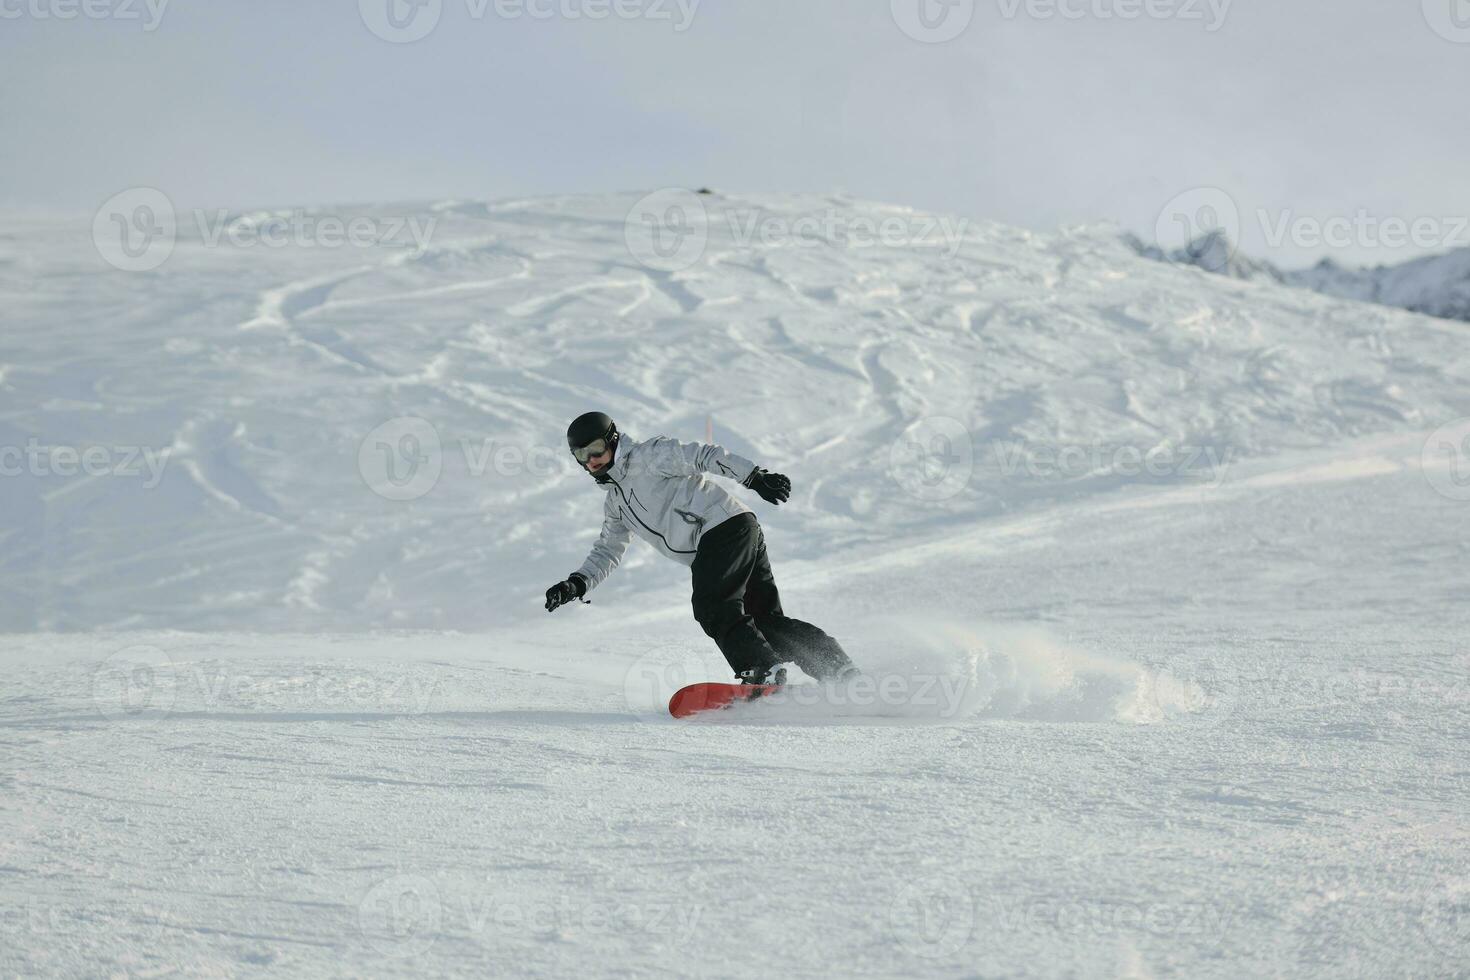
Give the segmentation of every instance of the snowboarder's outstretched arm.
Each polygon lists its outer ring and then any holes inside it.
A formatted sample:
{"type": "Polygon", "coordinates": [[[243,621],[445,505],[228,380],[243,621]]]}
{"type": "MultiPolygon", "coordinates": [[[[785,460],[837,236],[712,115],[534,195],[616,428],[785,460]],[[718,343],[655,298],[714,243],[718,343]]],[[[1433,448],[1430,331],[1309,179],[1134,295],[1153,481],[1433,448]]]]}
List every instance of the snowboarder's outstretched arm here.
{"type": "Polygon", "coordinates": [[[650,468],[669,476],[691,476],[697,473],[708,473],[733,479],[754,490],[767,502],[778,504],[790,498],[791,482],[788,477],[763,470],[751,461],[714,444],[680,443],[669,437],[653,439],[648,445],[650,468]]]}
{"type": "Polygon", "coordinates": [[[583,565],[564,581],[546,591],[546,611],[552,611],[564,604],[584,596],[603,580],[619,565],[631,541],[632,534],[621,519],[621,509],[609,499],[601,532],[583,565]]]}
{"type": "Polygon", "coordinates": [[[732,479],[743,483],[756,468],[756,464],[717,445],[693,442],[683,443],[668,437],[658,437],[641,447],[647,454],[647,464],[652,471],[668,476],[692,476],[698,473],[707,473],[732,479]]]}
{"type": "Polygon", "coordinates": [[[586,592],[592,590],[611,573],[620,563],[627,550],[632,539],[632,533],[622,519],[621,507],[613,502],[610,498],[599,538],[594,544],[582,566],[573,575],[584,579],[586,592]]]}

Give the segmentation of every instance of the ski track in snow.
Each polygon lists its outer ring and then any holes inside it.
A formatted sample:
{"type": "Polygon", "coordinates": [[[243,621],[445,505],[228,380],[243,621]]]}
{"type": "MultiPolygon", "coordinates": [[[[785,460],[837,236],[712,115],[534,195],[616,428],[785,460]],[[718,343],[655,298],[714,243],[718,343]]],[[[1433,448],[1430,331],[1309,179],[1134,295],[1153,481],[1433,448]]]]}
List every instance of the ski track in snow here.
{"type": "Polygon", "coordinates": [[[1470,667],[1463,458],[1429,451],[1431,429],[1449,447],[1470,445],[1470,361],[1462,325],[1141,260],[1106,230],[1045,235],[973,224],[958,251],[742,245],[721,215],[739,207],[790,220],[833,208],[868,221],[910,212],[841,198],[713,198],[705,256],[682,273],[641,268],[621,241],[631,195],[434,205],[435,233],[424,251],[180,249],[158,275],[104,274],[57,229],[38,229],[26,265],[0,268],[15,329],[0,354],[0,443],[167,449],[163,474],[0,477],[0,661],[0,974],[284,975],[1453,976],[1470,960],[1470,667]],[[794,478],[793,502],[760,513],[787,610],[837,634],[868,674],[861,684],[831,689],[802,678],[781,698],[682,723],[662,710],[673,690],[726,672],[688,612],[687,572],[638,545],[591,601],[546,617],[540,593],[579,562],[596,534],[601,496],[562,457],[565,419],[604,406],[633,434],[715,439],[794,478]],[[366,488],[358,450],[381,423],[412,415],[434,424],[443,473],[419,499],[388,501],[366,488]],[[961,432],[941,453],[967,478],[914,483],[912,445],[961,432]],[[1202,463],[1154,474],[1121,464],[1116,451],[1200,449],[1202,463]]]}

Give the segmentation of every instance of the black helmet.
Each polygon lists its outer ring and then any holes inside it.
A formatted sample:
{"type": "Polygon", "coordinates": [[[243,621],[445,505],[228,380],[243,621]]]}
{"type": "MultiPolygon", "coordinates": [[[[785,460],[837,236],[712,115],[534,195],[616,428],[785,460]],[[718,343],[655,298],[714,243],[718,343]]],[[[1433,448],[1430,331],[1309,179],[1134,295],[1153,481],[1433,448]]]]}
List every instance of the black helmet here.
{"type": "MultiPolygon", "coordinates": [[[[577,459],[578,465],[584,465],[588,449],[601,440],[606,446],[598,452],[594,452],[589,455],[598,455],[600,451],[613,450],[615,460],[617,446],[620,434],[613,420],[603,412],[588,412],[576,418],[567,428],[567,440],[569,449],[577,459]]],[[[600,480],[605,479],[604,475],[594,474],[600,480]]]]}

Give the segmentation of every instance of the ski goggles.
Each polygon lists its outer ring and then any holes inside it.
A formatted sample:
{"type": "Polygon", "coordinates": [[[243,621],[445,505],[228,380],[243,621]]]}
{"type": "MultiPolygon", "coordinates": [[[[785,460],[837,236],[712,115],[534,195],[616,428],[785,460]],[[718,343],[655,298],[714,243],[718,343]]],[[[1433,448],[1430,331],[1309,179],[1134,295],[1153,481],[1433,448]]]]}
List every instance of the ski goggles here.
{"type": "Polygon", "coordinates": [[[574,457],[579,463],[585,464],[592,456],[599,456],[608,451],[608,440],[599,438],[588,445],[571,450],[574,457]]]}

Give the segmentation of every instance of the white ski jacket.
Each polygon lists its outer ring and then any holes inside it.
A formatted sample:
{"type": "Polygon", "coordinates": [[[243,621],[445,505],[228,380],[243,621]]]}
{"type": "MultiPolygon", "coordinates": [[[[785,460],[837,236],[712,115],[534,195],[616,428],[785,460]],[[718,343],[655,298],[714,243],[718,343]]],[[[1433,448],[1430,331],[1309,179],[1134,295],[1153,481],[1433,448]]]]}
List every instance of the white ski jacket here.
{"type": "Polygon", "coordinates": [[[601,534],[576,574],[585,579],[589,593],[620,563],[635,533],[665,556],[691,566],[703,533],[732,517],[751,510],[704,474],[718,475],[743,483],[757,467],[754,463],[717,445],[682,443],[664,436],[637,443],[626,433],[621,436],[613,464],[597,480],[607,490],[601,534]]]}

